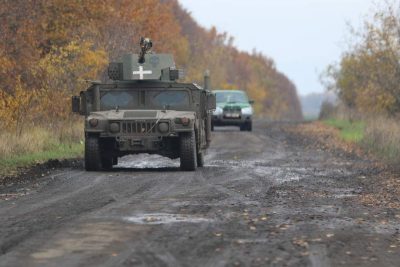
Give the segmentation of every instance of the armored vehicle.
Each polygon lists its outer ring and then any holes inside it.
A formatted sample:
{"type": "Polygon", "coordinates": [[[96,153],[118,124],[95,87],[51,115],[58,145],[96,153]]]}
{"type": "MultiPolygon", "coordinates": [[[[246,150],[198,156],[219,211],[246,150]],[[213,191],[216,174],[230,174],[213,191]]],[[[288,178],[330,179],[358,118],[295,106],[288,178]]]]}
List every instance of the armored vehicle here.
{"type": "Polygon", "coordinates": [[[118,158],[128,154],[136,154],[141,153],[158,154],[172,159],[179,158],[181,170],[192,171],[204,165],[204,153],[211,141],[211,115],[216,106],[215,95],[209,90],[210,78],[205,76],[205,89],[193,83],[177,83],[182,72],[176,69],[172,55],[151,53],[152,40],[142,38],[140,44],[141,50],[139,54],[125,54],[119,62],[109,63],[108,74],[112,82],[103,83],[99,82],[92,82],[87,90],[81,92],[79,96],[72,97],[72,108],[74,112],[85,116],[85,167],[87,171],[108,170],[118,163],[118,158]]]}
{"type": "Polygon", "coordinates": [[[239,126],[241,131],[252,131],[252,122],[253,110],[252,105],[254,101],[248,99],[246,92],[239,90],[215,90],[216,98],[217,105],[216,109],[213,113],[212,124],[212,131],[215,126],[239,126]]]}

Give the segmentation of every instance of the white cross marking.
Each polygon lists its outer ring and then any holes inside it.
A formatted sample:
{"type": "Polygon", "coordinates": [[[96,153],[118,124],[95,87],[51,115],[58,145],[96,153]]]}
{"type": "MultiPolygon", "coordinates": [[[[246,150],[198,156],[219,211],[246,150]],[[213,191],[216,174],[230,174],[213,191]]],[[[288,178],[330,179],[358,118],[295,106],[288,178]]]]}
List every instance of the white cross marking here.
{"type": "Polygon", "coordinates": [[[143,66],[139,66],[139,71],[133,71],[133,75],[139,75],[141,81],[142,80],[144,79],[144,75],[147,74],[152,74],[152,71],[150,70],[147,71],[143,70],[143,66]]]}

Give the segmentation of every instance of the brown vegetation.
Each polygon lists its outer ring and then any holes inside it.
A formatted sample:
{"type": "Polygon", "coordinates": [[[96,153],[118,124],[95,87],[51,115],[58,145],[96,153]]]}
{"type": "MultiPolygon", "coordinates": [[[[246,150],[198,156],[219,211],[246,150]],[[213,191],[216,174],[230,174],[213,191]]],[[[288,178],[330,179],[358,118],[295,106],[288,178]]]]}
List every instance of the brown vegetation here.
{"type": "Polygon", "coordinates": [[[365,21],[363,29],[359,31],[351,30],[351,35],[356,41],[350,45],[349,49],[345,51],[338,65],[333,65],[328,68],[325,76],[328,88],[337,92],[340,99],[347,107],[354,109],[360,113],[377,114],[381,114],[393,116],[400,112],[400,19],[398,4],[390,4],[386,3],[384,7],[375,12],[371,18],[365,21]]]}
{"type": "Polygon", "coordinates": [[[230,88],[235,87],[247,90],[251,98],[256,100],[256,108],[258,112],[273,118],[282,118],[301,119],[300,109],[294,85],[282,74],[275,69],[274,62],[256,51],[252,54],[238,51],[232,44],[232,38],[225,33],[218,33],[215,29],[207,30],[199,26],[177,1],[146,0],[140,1],[83,1],[73,0],[69,1],[55,0],[43,1],[5,0],[0,7],[0,34],[2,38],[0,45],[0,118],[4,125],[20,134],[29,122],[57,121],[70,119],[69,97],[83,89],[86,85],[83,81],[87,79],[105,79],[104,71],[108,62],[116,59],[124,53],[136,50],[139,36],[150,36],[155,42],[156,52],[166,52],[174,54],[178,67],[184,68],[187,73],[186,80],[200,83],[204,70],[211,69],[214,88],[230,88]]]}
{"type": "Polygon", "coordinates": [[[326,107],[322,110],[324,119],[329,117],[352,122],[362,121],[364,125],[362,142],[359,142],[365,151],[371,152],[380,159],[397,166],[400,160],[400,128],[399,124],[400,108],[400,22],[399,3],[394,1],[385,1],[369,18],[365,20],[363,28],[357,31],[352,29],[350,33],[352,38],[355,42],[351,43],[348,50],[344,52],[339,64],[330,66],[327,70],[325,80],[328,89],[333,90],[338,94],[341,103],[337,108],[326,107]]]}

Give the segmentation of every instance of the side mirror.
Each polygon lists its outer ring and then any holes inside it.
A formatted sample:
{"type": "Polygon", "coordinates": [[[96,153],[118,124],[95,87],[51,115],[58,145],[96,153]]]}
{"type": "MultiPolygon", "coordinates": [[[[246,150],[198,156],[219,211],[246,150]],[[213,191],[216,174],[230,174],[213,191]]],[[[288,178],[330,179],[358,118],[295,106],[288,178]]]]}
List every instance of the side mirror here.
{"type": "Polygon", "coordinates": [[[207,109],[210,110],[215,110],[216,108],[216,97],[214,93],[211,93],[207,95],[207,109]]]}
{"type": "Polygon", "coordinates": [[[80,113],[80,97],[78,96],[73,96],[71,100],[72,100],[72,112],[75,113],[80,113]]]}
{"type": "Polygon", "coordinates": [[[249,100],[249,104],[253,105],[255,102],[254,100],[249,100]]]}

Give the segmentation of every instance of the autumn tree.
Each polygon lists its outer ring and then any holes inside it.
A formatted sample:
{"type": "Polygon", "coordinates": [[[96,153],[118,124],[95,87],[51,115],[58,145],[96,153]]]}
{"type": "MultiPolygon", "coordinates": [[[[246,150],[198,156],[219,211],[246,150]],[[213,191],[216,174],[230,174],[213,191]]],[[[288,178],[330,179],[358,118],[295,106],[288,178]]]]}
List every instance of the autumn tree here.
{"type": "Polygon", "coordinates": [[[220,33],[214,28],[208,30],[200,27],[176,0],[143,0],[139,1],[125,0],[68,0],[4,0],[0,6],[0,90],[0,118],[6,128],[22,130],[25,124],[63,122],[71,118],[70,105],[70,97],[86,87],[84,80],[107,79],[106,72],[107,62],[118,59],[123,53],[136,52],[140,36],[149,36],[154,40],[156,52],[173,54],[178,67],[185,69],[187,75],[184,81],[202,83],[204,70],[211,70],[214,88],[235,88],[247,90],[251,98],[256,100],[256,110],[261,114],[267,114],[272,118],[290,117],[296,119],[302,118],[294,85],[276,70],[272,60],[257,52],[249,53],[238,51],[233,44],[233,38],[226,33],[220,33]],[[13,116],[7,115],[14,112],[13,116]]]}
{"type": "Polygon", "coordinates": [[[351,31],[357,42],[352,44],[350,49],[344,53],[339,64],[330,66],[327,70],[328,88],[336,91],[343,103],[352,108],[364,113],[379,113],[394,115],[400,112],[400,16],[398,12],[398,5],[392,3],[379,10],[373,15],[371,19],[365,21],[362,31],[351,31]]]}

